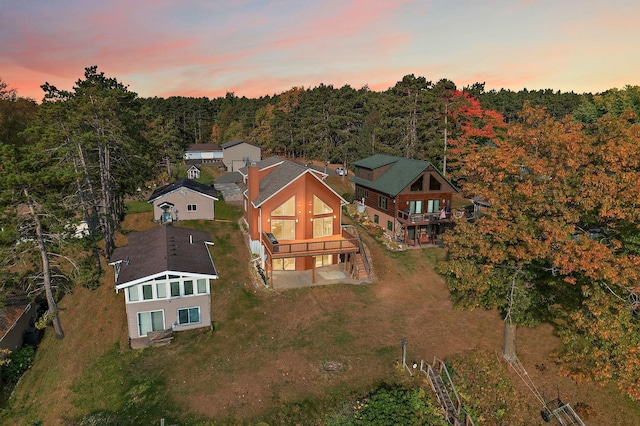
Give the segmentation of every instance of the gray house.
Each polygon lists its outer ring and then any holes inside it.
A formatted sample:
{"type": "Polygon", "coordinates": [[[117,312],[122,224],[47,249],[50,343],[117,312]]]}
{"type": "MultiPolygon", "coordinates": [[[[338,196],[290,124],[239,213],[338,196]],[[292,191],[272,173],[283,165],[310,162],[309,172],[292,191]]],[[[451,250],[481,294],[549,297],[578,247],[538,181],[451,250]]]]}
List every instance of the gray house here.
{"type": "Polygon", "coordinates": [[[154,221],[165,223],[180,220],[193,220],[200,219],[213,220],[215,217],[215,201],[218,201],[217,192],[214,188],[189,179],[183,178],[163,187],[159,188],[153,192],[148,201],[153,204],[154,221]]]}
{"type": "Polygon", "coordinates": [[[25,341],[25,333],[30,325],[30,322],[33,318],[34,314],[31,303],[24,297],[17,297],[11,296],[6,298],[4,304],[0,310],[0,349],[7,349],[14,352],[22,348],[25,341]]]}
{"type": "Polygon", "coordinates": [[[250,144],[242,140],[234,140],[221,145],[223,153],[223,162],[228,172],[236,171],[245,166],[251,162],[257,162],[261,160],[261,148],[250,144]]]}
{"type": "Polygon", "coordinates": [[[213,245],[207,232],[165,225],[148,231],[130,233],[127,246],[116,248],[109,262],[115,268],[115,292],[124,291],[127,317],[128,332],[132,349],[150,346],[150,334],[186,330],[211,326],[211,299],[210,280],[219,278],[209,251],[209,245],[213,245]]]}

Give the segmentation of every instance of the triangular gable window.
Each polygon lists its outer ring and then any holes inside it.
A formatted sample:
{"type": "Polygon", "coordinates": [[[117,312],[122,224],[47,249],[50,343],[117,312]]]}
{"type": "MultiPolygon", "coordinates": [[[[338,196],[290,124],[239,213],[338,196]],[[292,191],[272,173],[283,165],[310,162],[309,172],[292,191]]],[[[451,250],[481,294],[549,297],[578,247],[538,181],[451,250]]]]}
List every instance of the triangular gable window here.
{"type": "Polygon", "coordinates": [[[327,204],[320,199],[320,198],[315,195],[313,197],[313,210],[315,215],[333,213],[333,209],[327,204]]]}
{"type": "Polygon", "coordinates": [[[439,191],[441,188],[441,183],[432,175],[430,175],[430,179],[429,188],[431,191],[439,191]]]}
{"type": "Polygon", "coordinates": [[[294,196],[276,208],[271,212],[271,216],[295,216],[295,196],[294,196]]]}

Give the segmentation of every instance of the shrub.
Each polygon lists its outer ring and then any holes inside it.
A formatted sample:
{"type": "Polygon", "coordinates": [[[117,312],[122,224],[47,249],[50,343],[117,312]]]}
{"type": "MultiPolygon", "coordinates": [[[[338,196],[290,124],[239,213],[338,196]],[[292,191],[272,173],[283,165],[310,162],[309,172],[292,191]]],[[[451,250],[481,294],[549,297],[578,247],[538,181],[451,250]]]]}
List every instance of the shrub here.
{"type": "Polygon", "coordinates": [[[392,424],[421,426],[422,425],[443,425],[447,424],[437,408],[433,406],[422,388],[405,389],[398,387],[388,387],[383,385],[367,397],[354,401],[349,408],[327,419],[327,424],[331,426],[384,426],[392,424]]]}
{"type": "Polygon", "coordinates": [[[9,360],[8,364],[2,367],[2,376],[5,381],[9,383],[15,384],[25,372],[27,370],[31,367],[35,353],[35,348],[32,346],[26,346],[18,351],[13,353],[9,356],[9,360]]]}

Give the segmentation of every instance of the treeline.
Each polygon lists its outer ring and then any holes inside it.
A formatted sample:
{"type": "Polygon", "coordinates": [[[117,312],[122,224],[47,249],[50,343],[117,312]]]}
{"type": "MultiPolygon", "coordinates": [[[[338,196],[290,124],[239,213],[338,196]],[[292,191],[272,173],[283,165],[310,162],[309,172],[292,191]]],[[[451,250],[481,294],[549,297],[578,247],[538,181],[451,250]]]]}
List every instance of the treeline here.
{"type": "Polygon", "coordinates": [[[441,164],[444,150],[444,131],[446,126],[449,137],[455,138],[459,133],[461,125],[455,120],[456,112],[466,103],[457,101],[464,95],[478,100],[483,110],[494,110],[502,115],[506,123],[514,122],[525,103],[544,107],[552,117],[559,119],[576,111],[584,104],[591,104],[594,98],[592,94],[565,93],[549,89],[536,91],[484,90],[484,83],[477,83],[459,90],[451,80],[441,80],[434,83],[423,77],[407,75],[393,87],[383,92],[372,91],[367,87],[356,89],[348,85],[338,88],[322,84],[313,88],[294,87],[282,94],[254,99],[238,97],[231,93],[217,99],[176,97],[142,99],[152,112],[174,122],[180,133],[182,148],[194,143],[223,143],[235,139],[242,139],[262,147],[269,154],[348,164],[353,161],[375,153],[385,153],[422,159],[441,164]]]}

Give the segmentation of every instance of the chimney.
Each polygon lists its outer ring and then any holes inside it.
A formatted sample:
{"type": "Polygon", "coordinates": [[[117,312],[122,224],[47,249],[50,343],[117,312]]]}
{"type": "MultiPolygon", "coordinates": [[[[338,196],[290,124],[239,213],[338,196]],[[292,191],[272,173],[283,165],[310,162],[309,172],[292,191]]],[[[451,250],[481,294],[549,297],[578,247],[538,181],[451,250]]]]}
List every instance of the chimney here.
{"type": "Polygon", "coordinates": [[[255,162],[251,162],[248,166],[248,192],[249,202],[251,202],[258,197],[259,193],[259,169],[255,162]]]}
{"type": "Polygon", "coordinates": [[[247,184],[248,188],[248,204],[247,208],[249,227],[249,232],[251,240],[257,240],[260,238],[259,233],[259,226],[258,221],[259,221],[257,209],[253,208],[252,201],[258,197],[259,193],[259,169],[255,162],[251,162],[248,166],[248,180],[247,184]]]}

